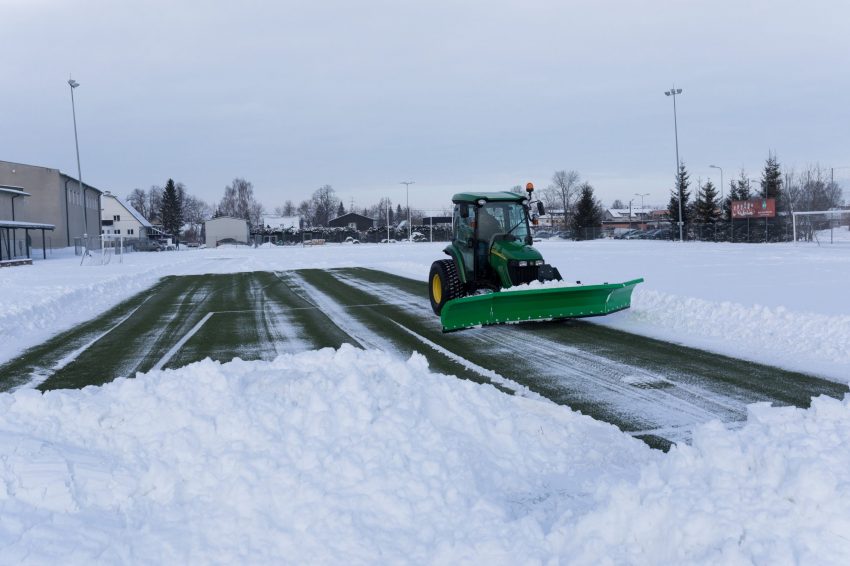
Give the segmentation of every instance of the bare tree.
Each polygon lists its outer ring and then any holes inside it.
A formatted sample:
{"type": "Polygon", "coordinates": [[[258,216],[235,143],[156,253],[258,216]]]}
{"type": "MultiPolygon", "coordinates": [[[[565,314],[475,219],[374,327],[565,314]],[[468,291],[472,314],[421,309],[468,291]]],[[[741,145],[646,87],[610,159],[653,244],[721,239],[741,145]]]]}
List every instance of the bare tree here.
{"type": "Polygon", "coordinates": [[[327,226],[338,206],[339,200],[335,195],[335,191],[331,185],[324,185],[313,193],[312,197],[313,205],[313,222],[315,226],[327,226]]]}
{"type": "Polygon", "coordinates": [[[561,210],[564,218],[564,227],[567,223],[567,220],[572,212],[573,200],[578,191],[580,179],[579,173],[573,170],[568,171],[563,170],[554,172],[551,184],[543,191],[544,201],[548,209],[554,210],[561,210]]]}
{"type": "Polygon", "coordinates": [[[135,188],[127,197],[127,202],[145,218],[149,218],[148,201],[146,193],[141,188],[135,188]]]}
{"type": "Polygon", "coordinates": [[[297,208],[297,212],[306,227],[313,227],[314,210],[313,205],[313,200],[305,200],[300,203],[297,208]]]}
{"type": "Polygon", "coordinates": [[[253,226],[257,226],[262,222],[263,205],[254,199],[253,184],[243,178],[235,178],[230,185],[225,186],[225,193],[219,205],[218,212],[220,215],[231,216],[247,220],[253,226]]]}
{"type": "Polygon", "coordinates": [[[297,213],[296,208],[292,201],[293,200],[287,200],[283,206],[279,206],[274,209],[275,214],[282,216],[293,216],[297,213]]]}
{"type": "Polygon", "coordinates": [[[159,224],[161,220],[159,217],[159,212],[162,208],[163,188],[159,186],[153,185],[149,188],[147,196],[148,202],[147,211],[150,216],[147,219],[153,224],[159,224]]]}

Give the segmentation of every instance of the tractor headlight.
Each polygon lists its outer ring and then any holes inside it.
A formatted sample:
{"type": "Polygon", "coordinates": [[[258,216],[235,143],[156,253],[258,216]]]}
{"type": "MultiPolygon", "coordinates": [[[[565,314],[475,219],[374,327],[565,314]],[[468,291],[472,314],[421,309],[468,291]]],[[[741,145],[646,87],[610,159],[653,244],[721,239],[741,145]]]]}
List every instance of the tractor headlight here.
{"type": "Polygon", "coordinates": [[[520,267],[524,267],[528,266],[528,262],[523,260],[522,261],[518,261],[517,264],[520,267]]]}
{"type": "Polygon", "coordinates": [[[542,260],[538,260],[534,263],[538,266],[540,266],[544,265],[544,261],[542,260]]]}

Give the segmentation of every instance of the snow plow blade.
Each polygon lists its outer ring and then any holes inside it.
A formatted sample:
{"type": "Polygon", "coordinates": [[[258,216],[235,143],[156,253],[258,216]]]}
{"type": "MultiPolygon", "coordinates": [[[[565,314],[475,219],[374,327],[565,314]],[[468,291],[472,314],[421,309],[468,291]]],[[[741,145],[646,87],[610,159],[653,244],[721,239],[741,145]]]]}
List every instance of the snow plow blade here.
{"type": "Polygon", "coordinates": [[[474,327],[504,323],[599,316],[610,314],[630,307],[632,291],[636,285],[644,281],[640,278],[623,283],[548,288],[497,292],[454,299],[446,303],[441,310],[441,320],[444,332],[474,327]]]}

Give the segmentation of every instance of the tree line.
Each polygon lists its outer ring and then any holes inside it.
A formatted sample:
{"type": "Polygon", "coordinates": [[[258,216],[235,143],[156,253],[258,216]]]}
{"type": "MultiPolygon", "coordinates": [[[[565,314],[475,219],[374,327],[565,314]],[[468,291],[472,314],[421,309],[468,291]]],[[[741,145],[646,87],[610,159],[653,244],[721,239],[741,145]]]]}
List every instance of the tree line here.
{"type": "Polygon", "coordinates": [[[684,162],[680,162],[675,184],[670,197],[667,213],[672,222],[679,222],[679,192],[682,196],[681,219],[685,224],[710,224],[731,219],[733,201],[744,201],[754,198],[775,198],[777,213],[784,213],[827,210],[840,206],[842,202],[842,191],[839,185],[832,180],[827,170],[816,165],[808,167],[799,173],[792,169],[783,170],[775,153],[769,153],[756,188],[746,171],[742,167],[738,177],[730,180],[728,193],[721,201],[716,188],[710,180],[697,183],[695,199],[691,202],[690,177],[684,162]]]}

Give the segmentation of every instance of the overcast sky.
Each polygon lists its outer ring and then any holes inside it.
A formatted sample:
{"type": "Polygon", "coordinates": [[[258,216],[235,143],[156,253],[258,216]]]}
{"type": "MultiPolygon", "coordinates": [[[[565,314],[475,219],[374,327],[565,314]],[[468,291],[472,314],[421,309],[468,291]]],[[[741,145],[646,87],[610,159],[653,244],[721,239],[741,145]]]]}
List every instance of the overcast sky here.
{"type": "Polygon", "coordinates": [[[544,187],[556,169],[576,169],[605,203],[647,192],[646,203],[665,204],[676,173],[672,99],[663,95],[674,83],[684,91],[677,100],[680,154],[694,180],[720,177],[710,164],[723,166],[727,181],[743,167],[756,179],[770,149],[784,166],[834,166],[837,180],[850,181],[850,1],[581,1],[293,1],[285,2],[0,0],[0,63],[4,78],[0,92],[0,159],[54,167],[76,176],[69,73],[82,85],[75,92],[83,180],[120,195],[174,178],[211,203],[220,199],[225,185],[238,175],[252,181],[257,197],[270,209],[290,199],[298,203],[323,184],[331,184],[347,205],[368,206],[384,195],[404,204],[404,180],[412,180],[410,206],[432,210],[446,205],[452,193],[464,189],[500,190],[529,181],[544,187]]]}

